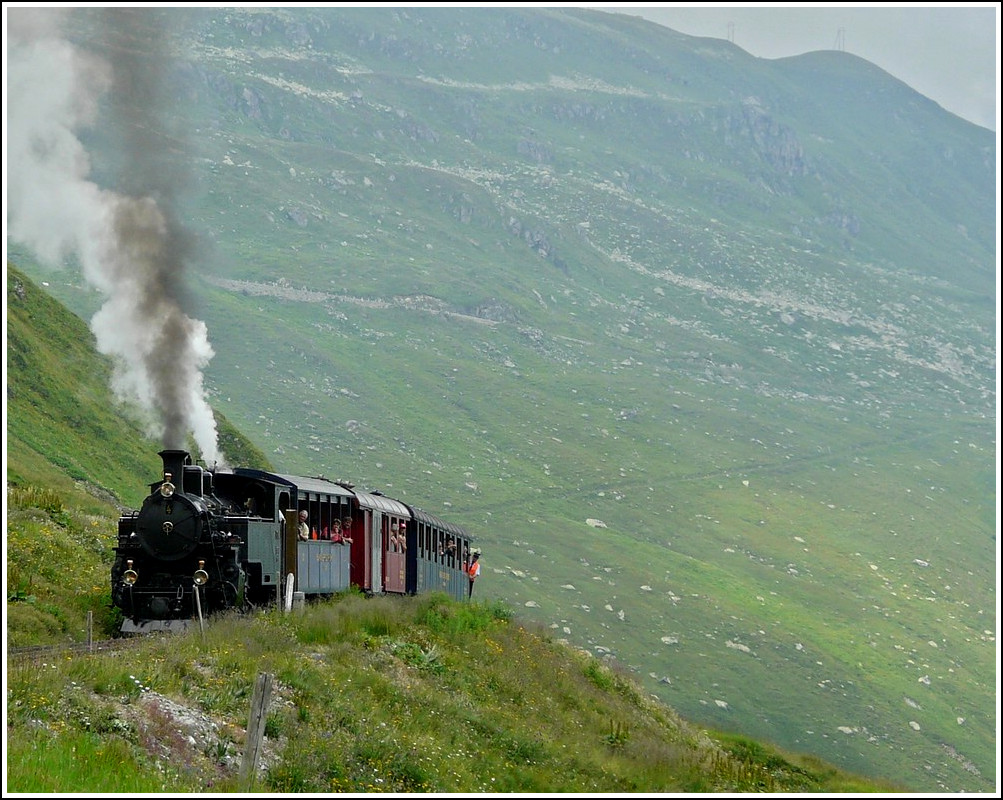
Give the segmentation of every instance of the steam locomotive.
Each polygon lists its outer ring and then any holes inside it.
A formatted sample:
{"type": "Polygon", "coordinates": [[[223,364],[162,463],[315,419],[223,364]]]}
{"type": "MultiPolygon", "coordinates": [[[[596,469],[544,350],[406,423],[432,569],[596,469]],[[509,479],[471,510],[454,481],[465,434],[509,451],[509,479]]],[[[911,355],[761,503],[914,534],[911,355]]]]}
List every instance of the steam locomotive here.
{"type": "Polygon", "coordinates": [[[414,594],[440,590],[461,601],[469,596],[464,566],[473,553],[471,536],[463,529],[377,491],[363,492],[349,483],[242,468],[210,470],[195,464],[186,450],[162,450],[163,471],[138,511],[125,513],[119,520],[118,539],[111,573],[112,603],[123,613],[122,634],[178,629],[221,611],[290,602],[294,589],[306,598],[333,594],[354,586],[366,593],[414,594]],[[336,541],[332,533],[336,519],[348,527],[344,534],[352,543],[336,541]],[[301,511],[308,520],[305,541],[299,523],[301,511]]]}

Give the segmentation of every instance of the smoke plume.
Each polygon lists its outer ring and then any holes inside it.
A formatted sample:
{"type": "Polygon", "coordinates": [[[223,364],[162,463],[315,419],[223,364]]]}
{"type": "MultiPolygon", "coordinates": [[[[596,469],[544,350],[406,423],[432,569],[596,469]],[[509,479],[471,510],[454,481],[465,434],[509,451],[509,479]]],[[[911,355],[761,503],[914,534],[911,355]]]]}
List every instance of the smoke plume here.
{"type": "Polygon", "coordinates": [[[113,357],[116,367],[112,386],[121,400],[137,403],[150,416],[151,432],[167,448],[184,450],[190,433],[208,463],[220,461],[214,417],[205,396],[202,372],[213,356],[205,324],[186,314],[185,270],[193,254],[192,242],[177,218],[174,202],[184,181],[165,154],[184,145],[164,127],[164,76],[168,74],[162,29],[148,12],[132,9],[98,11],[101,56],[74,46],[60,33],[73,11],[65,9],[8,9],[7,191],[9,236],[29,247],[42,261],[57,267],[75,256],[87,281],[103,293],[106,301],[90,322],[100,351],[113,357]],[[102,135],[114,137],[116,163],[103,168],[114,188],[103,188],[90,178],[93,165],[79,135],[100,123],[102,135]]]}

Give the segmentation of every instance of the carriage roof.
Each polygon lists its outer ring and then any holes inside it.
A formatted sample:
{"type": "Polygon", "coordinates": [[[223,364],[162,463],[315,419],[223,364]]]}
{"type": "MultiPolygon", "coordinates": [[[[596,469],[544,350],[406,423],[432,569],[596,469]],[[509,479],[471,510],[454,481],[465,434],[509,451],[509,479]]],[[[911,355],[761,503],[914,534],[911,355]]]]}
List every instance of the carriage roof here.
{"type": "Polygon", "coordinates": [[[420,522],[440,528],[455,535],[469,539],[473,539],[465,529],[455,524],[440,519],[431,514],[414,507],[409,507],[414,518],[420,522]]]}
{"type": "Polygon", "coordinates": [[[234,474],[281,484],[305,493],[317,495],[327,495],[341,497],[354,497],[356,493],[341,484],[322,477],[310,477],[273,473],[255,469],[239,468],[234,470],[234,474]]]}
{"type": "Polygon", "coordinates": [[[360,506],[407,518],[411,518],[411,513],[407,506],[394,499],[390,498],[378,493],[371,493],[357,490],[353,490],[358,500],[360,506]]]}
{"type": "Polygon", "coordinates": [[[413,518],[421,522],[459,536],[472,539],[468,532],[460,526],[443,520],[429,513],[377,492],[368,492],[356,489],[350,489],[344,485],[323,477],[310,477],[273,473],[247,468],[239,468],[233,471],[241,475],[276,482],[309,494],[338,496],[343,497],[355,497],[360,506],[406,518],[413,518]]]}

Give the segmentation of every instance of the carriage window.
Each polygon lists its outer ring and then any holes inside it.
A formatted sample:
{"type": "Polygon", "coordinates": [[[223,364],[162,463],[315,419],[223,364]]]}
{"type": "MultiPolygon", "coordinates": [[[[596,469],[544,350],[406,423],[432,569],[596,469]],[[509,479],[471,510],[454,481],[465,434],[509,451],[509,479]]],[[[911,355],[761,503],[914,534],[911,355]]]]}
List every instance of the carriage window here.
{"type": "Polygon", "coordinates": [[[456,554],[457,547],[455,537],[451,534],[446,534],[444,538],[444,544],[443,551],[445,558],[445,562],[450,566],[455,566],[456,554]]]}

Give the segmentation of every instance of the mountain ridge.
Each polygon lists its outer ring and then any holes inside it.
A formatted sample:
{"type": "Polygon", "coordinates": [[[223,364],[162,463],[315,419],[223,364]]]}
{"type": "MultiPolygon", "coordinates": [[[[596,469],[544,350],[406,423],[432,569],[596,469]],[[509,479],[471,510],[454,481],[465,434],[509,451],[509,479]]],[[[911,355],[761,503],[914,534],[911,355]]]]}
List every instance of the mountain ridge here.
{"type": "MultiPolygon", "coordinates": [[[[217,351],[205,372],[210,399],[285,471],[342,475],[409,496],[432,497],[485,542],[491,592],[629,664],[688,717],[742,728],[787,746],[819,739],[829,758],[937,790],[974,780],[940,746],[947,740],[988,775],[996,718],[971,706],[991,697],[991,611],[995,443],[994,150],[992,135],[923,101],[885,73],[848,54],[822,53],[765,63],[723,42],[697,40],[600,12],[510,11],[254,10],[196,12],[172,70],[172,98],[145,110],[151,131],[185,131],[181,163],[192,175],[179,209],[205,245],[187,278],[217,351]],[[919,715],[908,704],[930,653],[944,676],[919,715]],[[915,770],[888,756],[880,742],[918,754],[915,770]]],[[[95,179],[115,185],[114,135],[89,132],[95,179]]],[[[96,302],[74,276],[52,280],[51,291],[86,318],[96,302]]]]}

